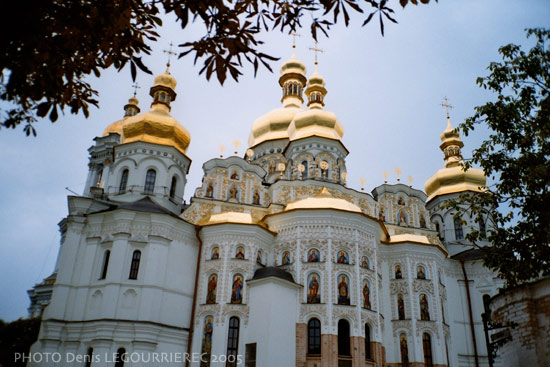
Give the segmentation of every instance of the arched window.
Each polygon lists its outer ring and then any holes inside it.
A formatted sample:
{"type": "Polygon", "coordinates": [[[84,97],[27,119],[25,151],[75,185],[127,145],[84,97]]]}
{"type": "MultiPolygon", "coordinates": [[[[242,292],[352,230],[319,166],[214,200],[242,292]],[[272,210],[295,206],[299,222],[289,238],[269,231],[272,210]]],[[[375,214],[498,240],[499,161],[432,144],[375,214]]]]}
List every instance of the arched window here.
{"type": "Polygon", "coordinates": [[[350,297],[349,288],[350,290],[349,278],[344,274],[340,274],[337,278],[337,289],[338,299],[337,297],[338,304],[346,305],[350,305],[350,297]]]}
{"type": "Polygon", "coordinates": [[[217,275],[215,274],[211,274],[208,280],[207,287],[206,305],[207,304],[215,304],[216,302],[217,281],[217,275]]]}
{"type": "Polygon", "coordinates": [[[427,294],[421,294],[420,297],[420,314],[421,320],[430,320],[429,308],[428,303],[428,299],[426,295],[427,294]]]}
{"type": "Polygon", "coordinates": [[[129,276],[129,280],[130,279],[136,280],[138,276],[140,261],[141,255],[141,251],[136,249],[133,253],[130,270],[129,276]]]}
{"type": "Polygon", "coordinates": [[[87,353],[85,359],[85,367],[91,367],[91,365],[93,357],[93,349],[91,346],[89,349],[88,347],[87,353]]]}
{"type": "Polygon", "coordinates": [[[169,194],[171,199],[174,199],[175,197],[176,190],[177,186],[177,176],[173,176],[172,179],[171,183],[170,190],[169,194]]]}
{"type": "Polygon", "coordinates": [[[129,172],[128,168],[127,170],[126,168],[122,173],[119,188],[119,193],[123,193],[126,191],[127,187],[129,172]]]}
{"type": "Polygon", "coordinates": [[[395,268],[395,279],[402,279],[402,273],[400,265],[396,265],[395,268]]]}
{"type": "Polygon", "coordinates": [[[428,333],[424,333],[422,339],[423,346],[424,362],[424,366],[427,367],[433,367],[432,349],[431,344],[431,338],[429,334],[428,333]]]}
{"type": "Polygon", "coordinates": [[[408,346],[406,334],[402,333],[401,332],[399,341],[400,343],[400,351],[402,366],[404,367],[409,367],[408,346]]]}
{"type": "Polygon", "coordinates": [[[291,263],[291,259],[289,251],[284,251],[281,256],[281,265],[287,265],[291,263]]]}
{"type": "Polygon", "coordinates": [[[455,218],[454,221],[455,240],[460,240],[464,239],[462,224],[459,218],[455,218]]]}
{"type": "Polygon", "coordinates": [[[371,333],[370,328],[368,324],[365,324],[365,357],[367,360],[371,360],[372,359],[371,344],[371,333]]]}
{"type": "Polygon", "coordinates": [[[321,325],[320,321],[316,318],[312,318],[308,323],[308,355],[321,355],[321,325]]]}
{"type": "Polygon", "coordinates": [[[97,172],[96,185],[97,186],[99,186],[101,182],[103,174],[103,168],[104,167],[100,166],[97,172]]]}
{"type": "Polygon", "coordinates": [[[418,266],[417,269],[417,279],[426,279],[425,271],[423,266],[418,266]]]}
{"type": "Polygon", "coordinates": [[[399,320],[404,320],[405,318],[405,308],[403,296],[402,294],[398,294],[397,299],[398,317],[399,320]]]}
{"type": "Polygon", "coordinates": [[[229,321],[228,337],[227,350],[226,357],[227,355],[227,360],[226,367],[233,367],[237,366],[238,347],[239,333],[239,327],[240,323],[239,318],[235,317],[231,317],[229,321]]]}
{"type": "Polygon", "coordinates": [[[126,350],[123,348],[119,348],[115,356],[115,366],[113,367],[123,367],[126,357],[126,350]]]}
{"type": "Polygon", "coordinates": [[[435,224],[436,226],[436,230],[438,233],[438,235],[439,239],[443,239],[443,236],[441,230],[440,225],[437,221],[435,224]]]}
{"type": "Polygon", "coordinates": [[[110,256],[110,250],[106,250],[104,253],[103,261],[101,271],[100,278],[98,279],[105,279],[107,274],[110,256]]]}
{"type": "Polygon", "coordinates": [[[311,304],[320,303],[320,288],[321,280],[319,275],[315,273],[312,273],[308,275],[307,284],[307,303],[313,303],[311,304]]]}
{"type": "Polygon", "coordinates": [[[479,230],[481,238],[484,239],[486,238],[486,224],[483,218],[479,218],[478,222],[479,226],[479,230]]]}
{"type": "Polygon", "coordinates": [[[347,252],[343,250],[340,250],[337,254],[337,263],[342,264],[349,264],[349,256],[347,252]]]}
{"type": "Polygon", "coordinates": [[[342,319],[338,321],[338,356],[351,356],[350,349],[350,326],[347,320],[342,319]]]}
{"type": "Polygon", "coordinates": [[[144,188],[144,192],[147,194],[151,194],[154,192],[154,188],[156,179],[156,171],[152,169],[149,169],[146,174],[145,184],[144,188]]]}
{"type": "Polygon", "coordinates": [[[203,336],[202,341],[201,354],[201,360],[203,361],[200,366],[210,366],[211,356],[212,343],[213,325],[213,316],[207,316],[204,320],[203,336]]]}
{"type": "Polygon", "coordinates": [[[304,180],[308,178],[308,161],[306,160],[301,163],[304,167],[304,171],[302,173],[302,179],[304,179],[304,180]]]}

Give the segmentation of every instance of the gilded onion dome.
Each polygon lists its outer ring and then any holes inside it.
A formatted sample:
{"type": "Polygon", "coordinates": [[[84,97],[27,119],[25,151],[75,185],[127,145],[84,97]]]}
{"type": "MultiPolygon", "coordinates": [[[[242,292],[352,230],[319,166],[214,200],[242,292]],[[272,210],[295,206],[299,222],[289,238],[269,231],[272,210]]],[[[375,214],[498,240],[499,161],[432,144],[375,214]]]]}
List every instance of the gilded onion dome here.
{"type": "Polygon", "coordinates": [[[463,159],[461,153],[461,149],[463,146],[458,130],[452,127],[449,116],[447,116],[447,127],[440,136],[442,143],[440,147],[444,154],[445,167],[441,169],[434,175],[425,182],[425,190],[428,197],[427,201],[429,201],[437,196],[467,191],[482,192],[486,184],[486,178],[484,172],[480,169],[471,167],[466,171],[464,171],[461,164],[463,159]]]}
{"type": "Polygon", "coordinates": [[[308,99],[308,110],[297,113],[288,128],[288,136],[291,141],[301,139],[312,136],[317,136],[337,140],[341,140],[344,134],[344,130],[334,113],[323,110],[324,102],[324,98],[327,93],[325,86],[325,79],[317,72],[317,65],[315,65],[315,71],[308,81],[305,93],[308,99]]]}
{"type": "Polygon", "coordinates": [[[317,194],[315,196],[309,197],[292,202],[286,205],[284,211],[303,209],[333,209],[358,213],[362,213],[361,209],[356,205],[344,199],[335,198],[324,186],[321,191],[317,194]]]}
{"type": "Polygon", "coordinates": [[[128,104],[124,105],[125,114],[123,119],[115,122],[108,126],[103,132],[103,136],[107,136],[111,133],[115,133],[121,135],[122,130],[122,126],[126,119],[131,116],[137,115],[140,111],[138,106],[139,102],[135,95],[129,99],[128,104]]]}
{"type": "Polygon", "coordinates": [[[251,148],[265,141],[288,138],[287,131],[289,124],[298,112],[303,110],[302,106],[303,102],[303,89],[306,83],[306,68],[304,64],[294,56],[282,65],[280,70],[281,76],[279,79],[279,83],[282,89],[282,107],[273,110],[255,120],[248,142],[251,148]]]}
{"type": "Polygon", "coordinates": [[[170,104],[176,97],[175,89],[177,82],[168,71],[155,77],[154,85],[150,90],[150,94],[153,98],[150,111],[139,115],[138,101],[135,97],[130,99],[128,104],[125,107],[125,115],[123,119],[112,124],[106,128],[103,134],[105,136],[111,133],[116,133],[121,135],[121,144],[134,142],[138,141],[170,146],[185,154],[190,143],[191,138],[189,132],[175,119],[170,114],[170,104]]]}

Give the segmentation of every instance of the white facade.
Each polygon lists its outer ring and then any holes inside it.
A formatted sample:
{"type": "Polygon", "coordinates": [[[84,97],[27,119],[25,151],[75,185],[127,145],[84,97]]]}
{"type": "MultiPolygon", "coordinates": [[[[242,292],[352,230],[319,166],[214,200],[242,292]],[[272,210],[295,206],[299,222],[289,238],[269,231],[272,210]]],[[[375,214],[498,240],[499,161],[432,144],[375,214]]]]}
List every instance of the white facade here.
{"type": "MultiPolygon", "coordinates": [[[[402,184],[377,186],[370,195],[347,188],[345,157],[349,153],[341,141],[344,129],[333,114],[323,110],[324,80],[315,72],[306,85],[305,66],[295,59],[282,65],[283,106],[256,120],[250,140],[252,155],[214,159],[204,163],[203,185],[195,190],[189,206],[182,203],[190,161],[185,152],[191,139],[169,114],[169,104],[175,97],[175,82],[168,73],[158,77],[151,93],[155,99],[150,113],[137,115],[137,100],[131,101],[125,119],[111,125],[90,150],[90,171],[83,196],[69,196],[69,214],[62,224],[62,239],[51,303],[45,310],[38,342],[33,345],[32,352],[58,352],[96,355],[91,366],[114,366],[116,353],[155,353],[208,355],[212,362],[190,361],[191,366],[246,366],[274,367],[279,366],[399,366],[408,358],[409,365],[465,366],[488,365],[481,323],[482,295],[495,295],[499,283],[494,274],[482,266],[478,253],[456,235],[453,213],[440,208],[443,203],[458,196],[458,191],[428,197],[425,193],[402,184]],[[301,107],[303,87],[310,100],[307,109],[301,107]],[[232,355],[238,357],[235,364],[225,362],[232,355]],[[317,322],[319,335],[313,335],[317,322]]],[[[154,361],[126,361],[135,366],[158,366],[154,361]]],[[[472,219],[461,228],[464,235],[474,223],[472,219]]],[[[169,365],[187,365],[178,356],[169,365]]],[[[77,361],[62,366],[81,366],[77,361]]]]}

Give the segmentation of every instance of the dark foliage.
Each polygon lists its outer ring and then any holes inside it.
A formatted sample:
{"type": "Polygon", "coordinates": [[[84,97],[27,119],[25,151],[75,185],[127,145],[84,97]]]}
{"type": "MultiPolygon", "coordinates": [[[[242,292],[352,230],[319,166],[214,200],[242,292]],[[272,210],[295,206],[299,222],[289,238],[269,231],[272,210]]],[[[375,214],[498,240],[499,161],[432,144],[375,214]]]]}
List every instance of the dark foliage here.
{"type": "Polygon", "coordinates": [[[32,344],[37,340],[40,326],[40,318],[33,318],[29,319],[19,319],[15,321],[7,323],[0,319],[0,366],[19,367],[26,367],[26,360],[24,363],[20,358],[16,363],[15,359],[16,353],[23,354],[23,353],[27,354],[29,351],[32,344]]]}
{"type": "MultiPolygon", "coordinates": [[[[499,51],[503,59],[502,63],[492,62],[489,66],[490,76],[476,80],[480,86],[495,93],[496,100],[475,108],[475,114],[459,126],[466,136],[480,126],[488,128],[491,135],[473,153],[473,158],[465,163],[465,170],[475,164],[480,166],[488,176],[494,177],[496,183],[490,186],[485,194],[473,196],[464,195],[458,203],[453,203],[454,209],[467,208],[475,221],[489,214],[489,221],[497,227],[487,235],[493,246],[483,248],[485,264],[489,267],[497,270],[508,286],[513,286],[550,273],[550,78],[550,29],[529,29],[526,36],[536,38],[536,45],[527,52],[512,44],[501,47],[499,51]]],[[[466,237],[476,244],[483,239],[483,233],[475,231],[466,237]]]]}
{"type": "MultiPolygon", "coordinates": [[[[260,32],[276,30],[288,34],[302,27],[304,15],[311,22],[310,31],[316,41],[320,32],[327,36],[331,25],[343,18],[345,25],[349,24],[353,12],[365,17],[363,25],[378,17],[382,36],[386,19],[396,24],[387,0],[248,0],[232,1],[210,0],[33,0],[29,1],[4,1],[0,3],[0,12],[6,16],[17,14],[17,21],[0,23],[0,29],[5,36],[0,38],[0,101],[4,103],[0,111],[0,127],[17,128],[21,123],[27,135],[37,135],[32,123],[39,117],[47,117],[54,123],[67,108],[73,115],[82,112],[87,118],[90,105],[97,106],[97,93],[85,79],[90,75],[100,76],[101,71],[112,66],[121,71],[128,64],[134,81],[139,69],[150,74],[141,57],[151,52],[151,45],[159,38],[156,29],[162,25],[161,13],[174,14],[183,30],[191,22],[202,22],[205,32],[201,39],[180,41],[180,57],[193,54],[195,62],[201,60],[202,66],[199,73],[210,79],[213,74],[222,85],[229,74],[235,80],[239,79],[244,62],[252,64],[256,73],[260,64],[270,70],[269,62],[278,59],[261,51],[262,43],[260,32]]],[[[400,5],[405,7],[410,1],[400,0],[400,5]]],[[[409,0],[417,6],[418,0],[409,0]]],[[[426,4],[430,0],[420,0],[426,4]]]]}

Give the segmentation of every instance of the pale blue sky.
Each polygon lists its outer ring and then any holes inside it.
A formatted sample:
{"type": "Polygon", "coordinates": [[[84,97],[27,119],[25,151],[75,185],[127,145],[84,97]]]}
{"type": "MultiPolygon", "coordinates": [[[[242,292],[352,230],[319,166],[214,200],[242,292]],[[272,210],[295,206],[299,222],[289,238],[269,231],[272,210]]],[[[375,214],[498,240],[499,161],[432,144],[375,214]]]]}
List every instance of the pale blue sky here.
{"type": "MultiPolygon", "coordinates": [[[[550,1],[486,0],[441,1],[427,6],[408,6],[403,12],[394,0],[399,25],[386,23],[386,36],[381,38],[377,22],[361,29],[362,20],[356,19],[348,29],[340,25],[333,28],[329,39],[320,39],[320,45],[325,51],[319,58],[319,71],[327,81],[326,109],[335,113],[346,130],[343,140],[350,152],[347,161],[350,187],[360,189],[359,178],[365,176],[367,192],[383,182],[382,171],[390,171],[390,182],[397,182],[392,169],[401,167],[403,181],[409,174],[414,177],[413,187],[423,190],[423,183],[443,165],[439,136],[445,126],[445,110],[439,105],[445,95],[455,107],[450,114],[455,126],[492,96],[475,85],[476,78],[487,74],[486,68],[490,62],[500,60],[497,49],[508,42],[529,45],[524,36],[525,27],[550,27],[550,1]]],[[[0,145],[5,155],[0,164],[0,249],[0,318],[10,320],[27,316],[28,299],[26,290],[52,273],[59,245],[58,222],[67,215],[66,186],[81,194],[87,173],[88,149],[108,124],[123,117],[123,107],[132,93],[129,69],[120,73],[110,70],[91,82],[100,93],[100,109],[92,108],[89,119],[67,114],[54,124],[45,121],[37,124],[38,138],[27,138],[21,130],[0,130],[0,145]]],[[[208,82],[198,74],[199,67],[193,67],[191,58],[173,61],[171,71],[177,80],[177,99],[172,105],[172,115],[191,132],[192,139],[188,154],[193,161],[185,196],[187,201],[201,181],[203,162],[219,155],[218,145],[227,145],[226,155],[233,150],[231,143],[235,138],[243,142],[238,154],[243,155],[253,120],[280,105],[279,67],[291,54],[291,37],[273,31],[264,36],[266,51],[283,59],[272,64],[274,74],[262,68],[255,79],[251,68],[245,69],[245,75],[238,84],[230,80],[222,87],[215,81],[208,82]]],[[[161,39],[145,62],[156,75],[165,69],[166,57],[162,52],[170,42],[182,43],[197,35],[196,30],[181,31],[171,20],[166,18],[161,39]]],[[[297,42],[297,55],[308,67],[308,75],[313,71],[312,39],[305,28],[297,42]]],[[[142,73],[138,75],[140,108],[148,110],[151,100],[148,93],[153,77],[142,73]]],[[[465,138],[464,156],[468,157],[473,148],[483,139],[483,132],[465,138]]]]}

